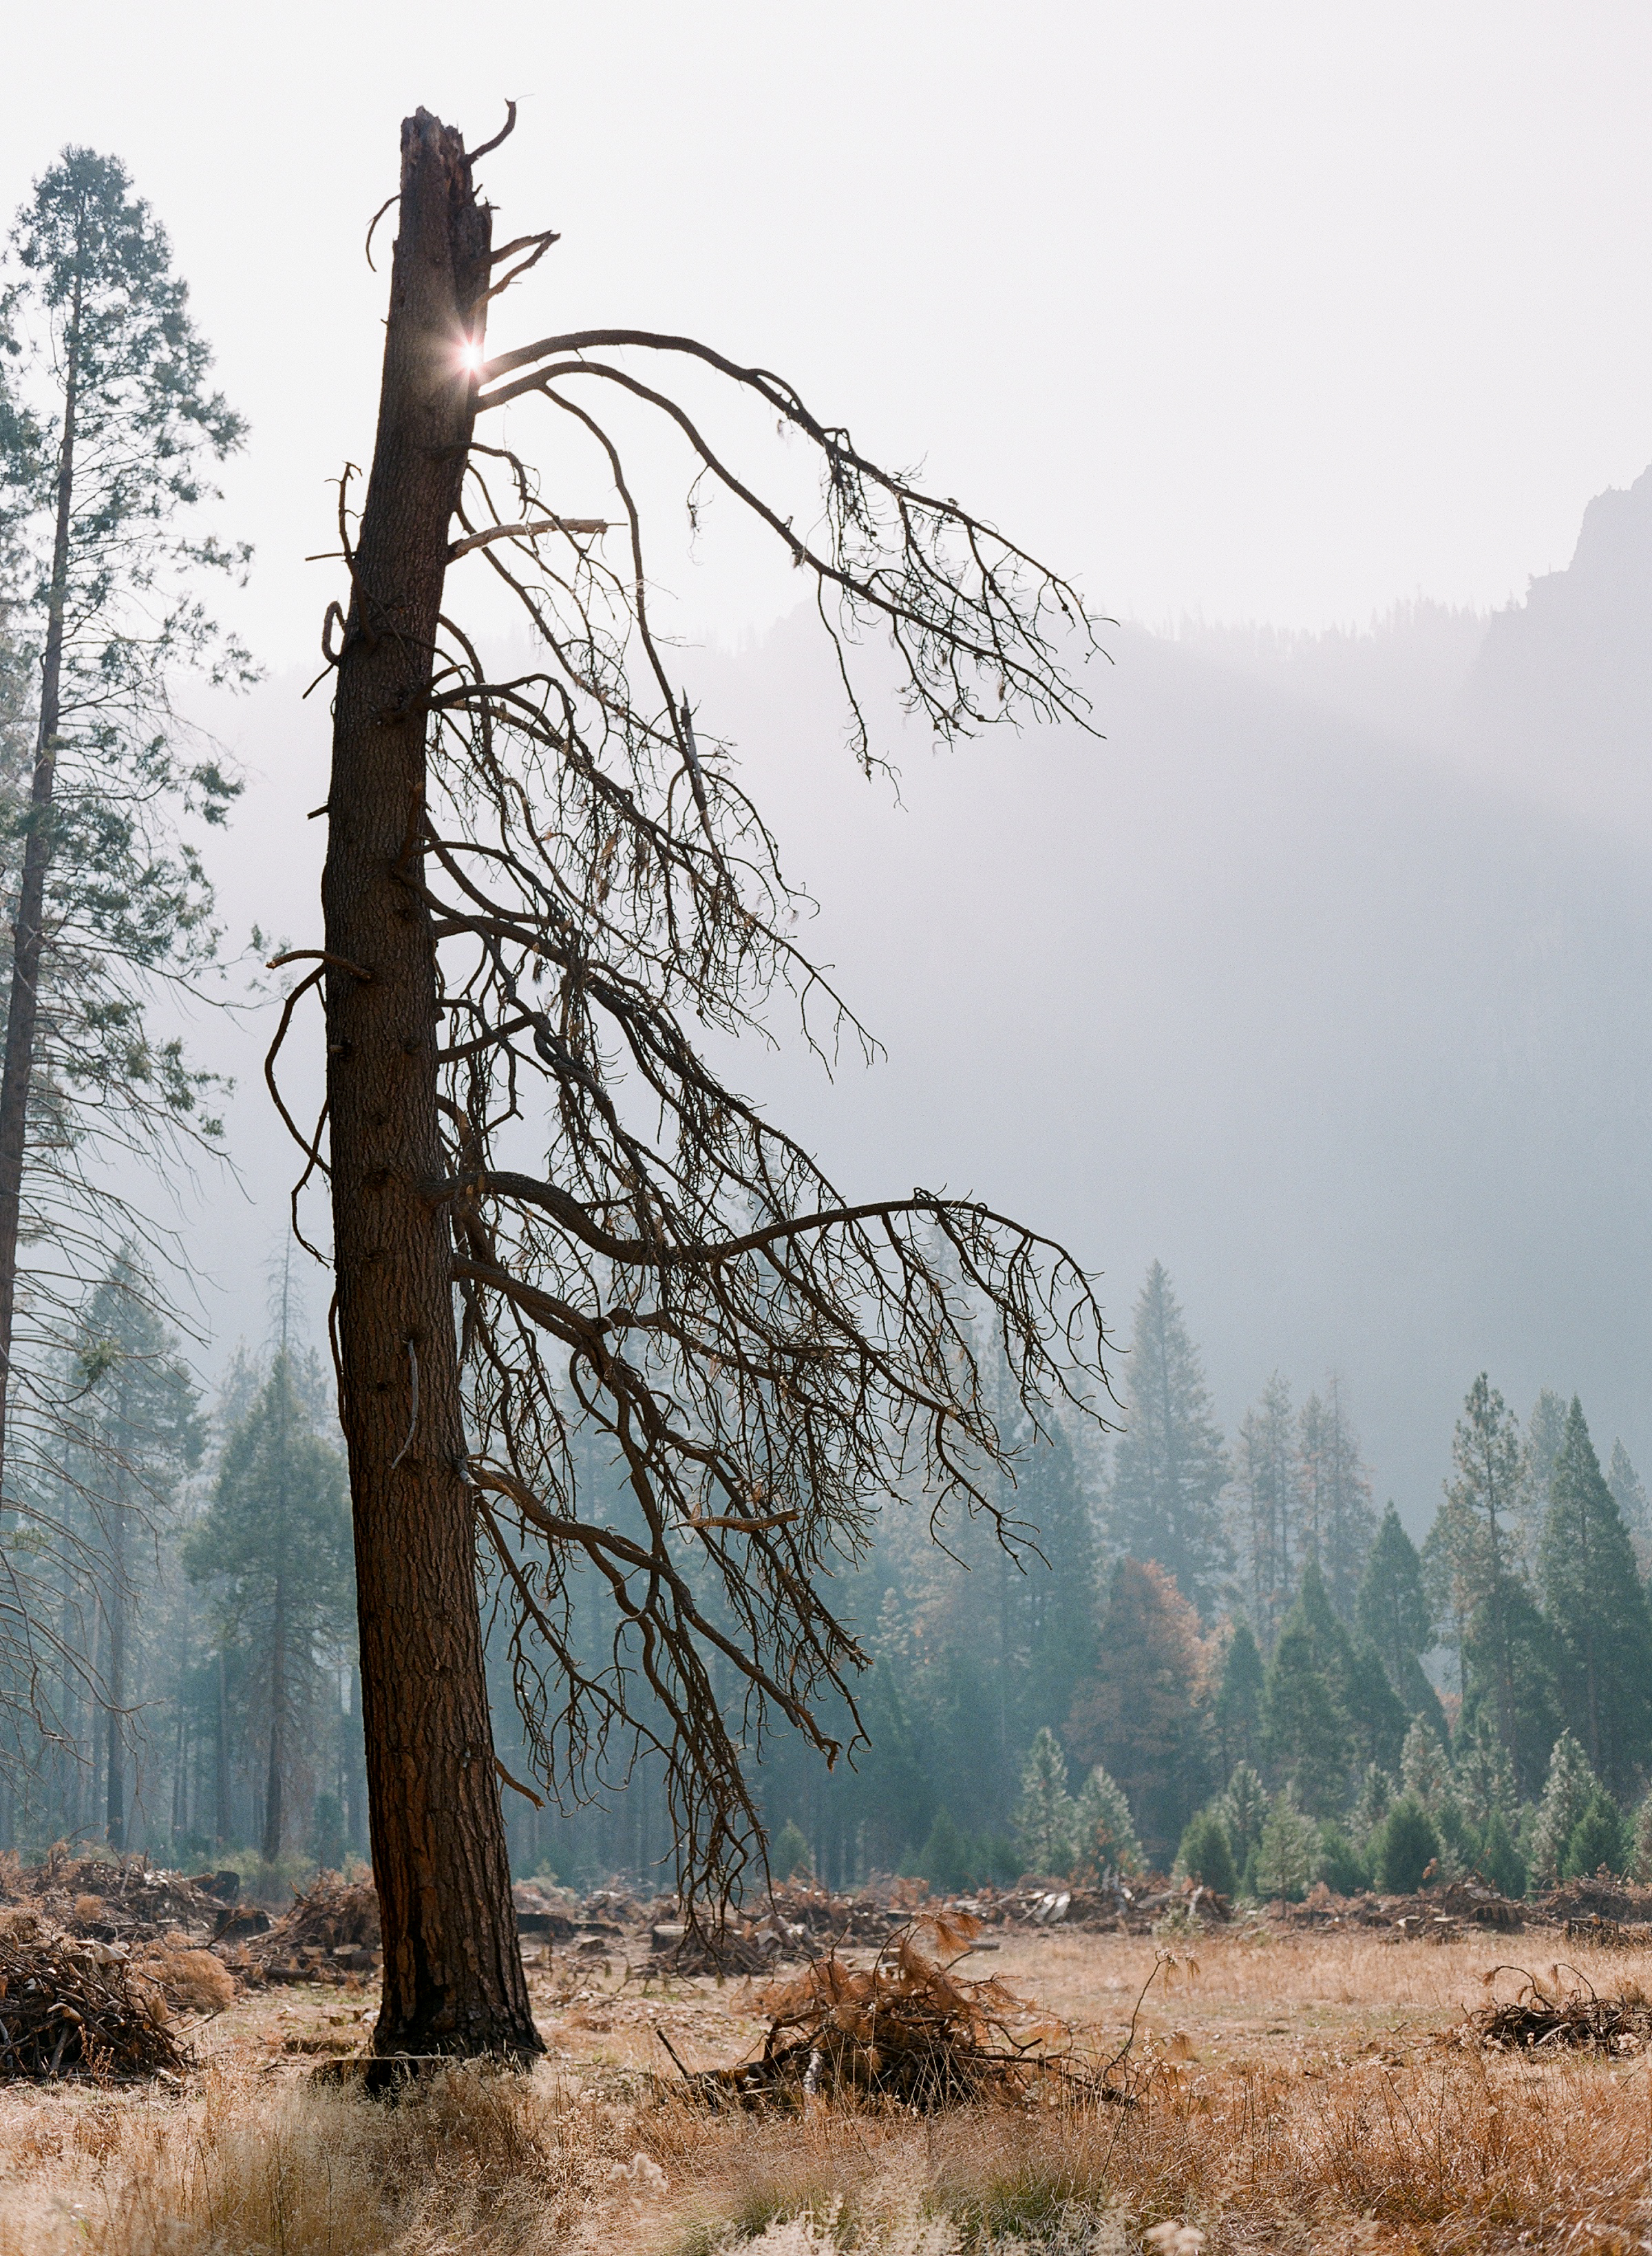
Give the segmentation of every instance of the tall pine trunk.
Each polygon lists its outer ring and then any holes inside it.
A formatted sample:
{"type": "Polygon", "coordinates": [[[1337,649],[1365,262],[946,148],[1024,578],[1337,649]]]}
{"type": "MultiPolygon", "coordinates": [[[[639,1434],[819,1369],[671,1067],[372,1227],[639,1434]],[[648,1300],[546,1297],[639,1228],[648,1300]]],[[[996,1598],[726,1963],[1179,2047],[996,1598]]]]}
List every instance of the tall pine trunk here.
{"type": "Polygon", "coordinates": [[[275,1592],[271,1670],[271,1721],[262,1854],[266,1864],[273,1864],[280,1854],[284,1821],[285,1723],[287,1701],[287,1637],[286,1576],[278,1570],[275,1592]]]}
{"type": "Polygon", "coordinates": [[[484,1676],[473,1518],[453,1319],[449,1225],[431,1189],[446,1173],[438,1113],[436,946],[430,918],[417,892],[425,794],[425,713],[450,534],[475,411],[464,346],[480,342],[490,242],[489,215],[475,195],[460,137],[423,109],[403,124],[401,195],[375,452],[354,564],[354,595],[337,674],[324,901],[330,1139],[342,1423],[348,1442],[355,1519],[362,1682],[372,1852],[384,1940],[383,1994],[375,2039],[376,2054],[531,2055],[540,2050],[522,1967],[484,1676]]]}
{"type": "Polygon", "coordinates": [[[29,1097],[39,1017],[39,981],[44,942],[45,887],[52,851],[52,809],[60,719],[61,676],[73,508],[80,359],[81,294],[77,278],[65,342],[65,407],[57,486],[57,511],[41,678],[40,709],[22,874],[16,920],[3,1068],[0,1072],[0,1491],[4,1490],[11,1385],[21,1195],[25,1155],[29,1097]]]}

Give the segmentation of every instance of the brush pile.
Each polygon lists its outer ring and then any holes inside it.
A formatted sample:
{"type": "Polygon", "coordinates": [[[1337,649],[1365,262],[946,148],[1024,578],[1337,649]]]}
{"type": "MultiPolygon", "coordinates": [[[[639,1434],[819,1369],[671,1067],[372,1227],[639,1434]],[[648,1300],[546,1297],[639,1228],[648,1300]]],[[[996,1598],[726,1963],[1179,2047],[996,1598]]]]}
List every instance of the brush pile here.
{"type": "Polygon", "coordinates": [[[335,1873],[323,1872],[278,1921],[245,1947],[244,1970],[251,1978],[278,1983],[317,1981],[340,1983],[371,1970],[382,1940],[377,1899],[372,1880],[347,1881],[335,1873]]]}
{"type": "Polygon", "coordinates": [[[1025,2103],[1043,2090],[1079,2090],[1092,2097],[1117,2097],[1104,2077],[1071,2057],[1072,2032],[994,1980],[969,1981],[955,1976],[951,1967],[981,1930],[968,1914],[937,1913],[910,1922],[881,1950],[871,1968],[856,1970],[830,1953],[801,1975],[762,1994],[771,2023],[761,2054],[755,2061],[687,2077],[693,2094],[707,2104],[796,2111],[814,2096],[879,2102],[924,2114],[991,2099],[1025,2103]]]}
{"type": "Polygon", "coordinates": [[[0,2080],[44,2080],[62,2076],[88,2076],[104,2079],[179,2075],[186,2059],[166,2026],[165,2006],[158,1989],[134,1978],[123,1958],[107,1945],[12,1933],[0,1934],[0,2080]]]}
{"type": "Polygon", "coordinates": [[[1464,2048],[1487,2050],[1591,2050],[1618,2057],[1641,2055],[1652,2039],[1652,2000],[1636,1985],[1628,1985],[1616,1996],[1601,1997],[1582,1977],[1572,1987],[1563,1984],[1559,1967],[1551,1968],[1549,1980],[1522,1968],[1497,1968],[1483,1978],[1489,1984],[1499,1971],[1518,1973],[1522,1978],[1515,1999],[1473,2009],[1443,2041],[1464,2048]]]}

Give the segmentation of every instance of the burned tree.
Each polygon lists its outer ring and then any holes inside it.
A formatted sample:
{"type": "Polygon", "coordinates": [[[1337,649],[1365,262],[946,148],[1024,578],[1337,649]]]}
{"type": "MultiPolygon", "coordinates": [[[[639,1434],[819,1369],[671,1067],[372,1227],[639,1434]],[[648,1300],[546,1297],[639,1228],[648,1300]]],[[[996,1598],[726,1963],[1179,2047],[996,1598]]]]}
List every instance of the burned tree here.
{"type": "Polygon", "coordinates": [[[292,995],[321,987],[328,1049],[327,1116],[306,1146],[331,1173],[341,1400],[354,1498],[373,1848],[386,1935],[380,2054],[537,2049],[519,1964],[482,1669],[477,1562],[510,1611],[517,1692],[545,1780],[577,1794],[611,1755],[653,1746],[666,1764],[685,1892],[715,1898],[762,1839],[741,1761],[780,1722],[835,1757],[826,1703],[851,1717],[857,1653],[821,1585],[865,1541],[877,1498],[921,1474],[935,1508],[993,1512],[983,1477],[1009,1459],[974,1350],[984,1310],[1037,1435],[1100,1366],[1101,1319],[1084,1274],[1061,1249],[985,1207],[931,1195],[847,1204],[803,1149],[728,1087],[692,1028],[748,1029],[777,986],[854,1026],[785,931],[792,896],[763,818],[671,684],[649,615],[643,532],[625,452],[638,416],[664,427],[703,480],[754,514],[817,589],[863,763],[874,748],[847,657],[861,631],[880,630],[897,653],[906,707],[946,741],[999,716],[1084,716],[1062,659],[1088,628],[1070,589],[976,518],[874,466],[783,381],[685,339],[620,328],[553,336],[487,358],[489,306],[545,257],[551,233],[494,246],[460,136],[423,110],[406,123],[379,421],[360,525],[340,502],[350,592],[325,630],[335,698],[323,948],[292,995]],[[668,370],[690,371],[811,448],[823,476],[823,532],[809,540],[716,450],[668,370]],[[522,611],[538,663],[496,680],[445,592],[452,568],[489,576],[522,611]],[[547,497],[524,456],[491,436],[498,409],[531,396],[580,450],[547,497]],[[597,1505],[575,1477],[594,1435],[624,1477],[624,1513],[597,1505]],[[612,1615],[601,1664],[572,1632],[575,1598],[597,1593],[612,1615]],[[571,518],[561,480],[597,474],[602,516],[571,518]]]}

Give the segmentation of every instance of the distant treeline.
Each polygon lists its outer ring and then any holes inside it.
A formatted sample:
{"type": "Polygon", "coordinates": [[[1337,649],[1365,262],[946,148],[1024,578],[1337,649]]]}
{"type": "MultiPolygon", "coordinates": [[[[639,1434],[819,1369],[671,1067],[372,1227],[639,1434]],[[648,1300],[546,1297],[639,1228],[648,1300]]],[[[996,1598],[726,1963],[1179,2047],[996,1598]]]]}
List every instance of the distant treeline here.
{"type": "MultiPolygon", "coordinates": [[[[889,1500],[861,1562],[844,1562],[842,1606],[868,1663],[854,1685],[863,1740],[830,1769],[789,1735],[749,1742],[777,1871],[805,1865],[835,1886],[896,1868],[946,1886],[1176,1860],[1218,1886],[1269,1895],[1476,1867],[1508,1889],[1636,1858],[1634,1811],[1652,1768],[1652,1618],[1641,1577],[1652,1547],[1646,1493],[1620,1442],[1603,1472],[1579,1404],[1542,1392],[1522,1427],[1484,1376],[1470,1386],[1452,1443],[1452,1475],[1420,1552],[1390,1503],[1379,1519],[1341,1385],[1333,1376],[1298,1406],[1276,1375],[1230,1440],[1220,1432],[1170,1280],[1156,1264],[1139,1296],[1112,1445],[1089,1420],[1027,1436],[1018,1477],[981,1509],[932,1524],[922,1495],[889,1500]]],[[[54,1478],[13,1515],[5,1551],[56,1639],[10,1692],[11,1759],[0,1794],[0,1845],[39,1849],[56,1837],[101,1838],[172,1861],[335,1865],[367,1851],[347,1480],[322,1370],[312,1351],[237,1357],[209,1415],[131,1260],[122,1260],[88,1304],[66,1385],[79,1420],[54,1478]]],[[[500,1752],[515,1865],[572,1879],[669,1874],[674,1838],[657,1757],[632,1738],[567,1749],[560,1808],[524,1747],[510,1641],[496,1624],[489,1643],[500,1752]]],[[[572,1601],[591,1667],[637,1666],[594,1578],[572,1601]]],[[[577,1470],[588,1509],[600,1512],[618,1473],[588,1440],[577,1470]]]]}

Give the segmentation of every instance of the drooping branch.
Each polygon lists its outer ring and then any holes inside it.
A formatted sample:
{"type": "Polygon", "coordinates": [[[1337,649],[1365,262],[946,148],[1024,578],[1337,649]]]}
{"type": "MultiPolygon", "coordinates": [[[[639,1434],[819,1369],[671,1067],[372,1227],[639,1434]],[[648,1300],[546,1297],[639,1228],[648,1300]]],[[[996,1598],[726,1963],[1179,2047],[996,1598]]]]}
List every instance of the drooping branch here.
{"type": "MultiPolygon", "coordinates": [[[[938,1528],[951,1508],[988,1515],[1012,1552],[1030,1539],[1001,1500],[1018,1444],[995,1415],[1000,1358],[1013,1379],[1023,1440],[1106,1402],[1103,1319],[1088,1276],[1061,1246],[981,1203],[919,1188],[898,1199],[851,1199],[713,1062],[703,1029],[772,1040],[771,1005],[789,995],[817,1047],[868,1037],[791,930],[803,899],[730,757],[680,694],[650,613],[650,507],[630,463],[639,417],[658,426],[814,580],[847,694],[855,752],[869,765],[873,735],[850,663],[857,636],[875,624],[897,651],[906,704],[944,739],[1022,716],[1088,723],[1088,703],[1067,669],[1093,631],[1072,586],[967,511],[868,461],[780,378],[683,338],[622,329],[575,332],[489,359],[476,380],[475,411],[538,397],[575,451],[552,496],[516,446],[469,444],[446,560],[477,557],[533,638],[530,670],[495,679],[446,593],[435,638],[384,719],[425,722],[427,780],[394,867],[395,883],[438,947],[435,1048],[445,1165],[411,1186],[452,1233],[472,1489],[538,1769],[563,1794],[577,1794],[643,1748],[664,1759],[686,1890],[726,1889],[761,1832],[745,1766],[777,1724],[835,1760],[860,1731],[853,1684],[864,1659],[831,1595],[889,1498],[920,1494],[938,1528]],[[618,363],[630,351],[691,370],[807,440],[821,474],[823,524],[807,539],[684,400],[618,363]]],[[[495,256],[538,261],[552,238],[531,235],[495,256]]]]}

